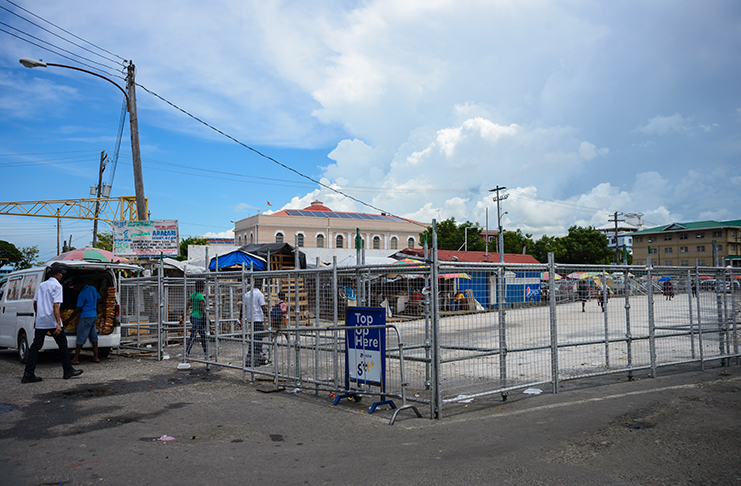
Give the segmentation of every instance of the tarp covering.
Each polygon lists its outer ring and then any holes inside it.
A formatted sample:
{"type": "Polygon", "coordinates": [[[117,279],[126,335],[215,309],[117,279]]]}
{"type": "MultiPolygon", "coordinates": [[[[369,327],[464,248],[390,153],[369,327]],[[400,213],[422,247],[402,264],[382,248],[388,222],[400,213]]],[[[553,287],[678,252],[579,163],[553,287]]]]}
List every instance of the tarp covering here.
{"type": "MultiPolygon", "coordinates": [[[[239,251],[245,252],[259,257],[266,261],[267,261],[268,249],[270,254],[270,255],[285,254],[294,255],[294,247],[293,247],[287,243],[270,243],[266,244],[248,244],[239,248],[239,251]]],[[[306,269],[307,267],[305,254],[299,251],[299,263],[300,269],[306,269]]]]}
{"type": "Polygon", "coordinates": [[[202,258],[197,265],[192,261],[179,261],[169,258],[165,257],[163,260],[165,268],[176,269],[186,274],[201,273],[206,271],[202,258]]]}
{"type": "Polygon", "coordinates": [[[264,258],[251,254],[240,249],[210,259],[209,266],[209,271],[216,271],[217,259],[219,269],[223,269],[234,266],[241,268],[243,264],[248,268],[252,268],[257,271],[262,271],[266,270],[266,262],[264,258]]]}

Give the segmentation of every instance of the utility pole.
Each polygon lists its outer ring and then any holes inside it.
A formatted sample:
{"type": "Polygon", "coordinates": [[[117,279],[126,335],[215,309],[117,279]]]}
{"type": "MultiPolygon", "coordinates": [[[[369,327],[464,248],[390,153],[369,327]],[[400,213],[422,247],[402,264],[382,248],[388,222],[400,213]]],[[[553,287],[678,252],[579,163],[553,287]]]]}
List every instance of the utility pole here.
{"type": "Polygon", "coordinates": [[[93,230],[92,247],[96,247],[97,241],[98,218],[100,209],[100,201],[102,189],[102,178],[105,167],[106,158],[105,151],[101,151],[98,183],[97,190],[96,203],[94,217],[93,230]]]}
{"type": "Polygon", "coordinates": [[[495,192],[496,190],[497,195],[495,199],[497,203],[498,234],[498,250],[500,259],[500,263],[504,263],[504,257],[503,238],[501,222],[500,202],[508,198],[508,194],[505,194],[500,197],[499,192],[500,190],[504,190],[507,188],[498,186],[489,192],[495,192]]]}
{"type": "Polygon", "coordinates": [[[614,235],[615,233],[615,265],[619,264],[619,256],[618,233],[618,222],[624,222],[624,219],[618,219],[618,215],[622,215],[624,214],[615,210],[613,219],[608,220],[608,222],[614,222],[615,224],[614,235]]]}
{"type": "Polygon", "coordinates": [[[144,191],[139,140],[138,127],[138,120],[136,104],[135,84],[135,66],[130,60],[127,69],[128,73],[127,78],[128,104],[132,153],[132,158],[134,174],[135,191],[137,204],[137,216],[140,221],[148,220],[148,216],[144,191]]]}

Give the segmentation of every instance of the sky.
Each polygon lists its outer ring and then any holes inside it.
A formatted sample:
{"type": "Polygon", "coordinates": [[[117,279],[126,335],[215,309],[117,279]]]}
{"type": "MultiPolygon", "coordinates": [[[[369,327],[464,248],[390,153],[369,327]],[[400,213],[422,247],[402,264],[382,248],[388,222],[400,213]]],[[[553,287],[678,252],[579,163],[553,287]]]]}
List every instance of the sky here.
{"type": "MultiPolygon", "coordinates": [[[[642,214],[647,227],[677,222],[741,219],[741,3],[735,0],[681,1],[380,0],[319,2],[224,0],[207,2],[180,0],[105,2],[82,0],[0,0],[0,202],[85,198],[96,183],[101,150],[113,158],[123,103],[121,91],[98,77],[59,67],[26,69],[18,61],[21,56],[94,70],[123,86],[123,59],[136,65],[138,120],[145,192],[153,220],[178,220],[180,236],[232,236],[233,222],[263,212],[306,207],[316,198],[335,211],[386,212],[426,223],[451,218],[496,228],[497,210],[490,189],[504,186],[509,197],[501,203],[503,229],[560,237],[573,225],[602,226],[617,212],[642,214]]],[[[57,219],[0,215],[0,238],[21,247],[38,245],[42,262],[56,255],[57,219]]],[[[134,195],[129,124],[126,120],[111,195],[134,195]]],[[[78,248],[91,243],[93,222],[62,219],[60,234],[78,248]]],[[[113,168],[109,163],[102,179],[108,183],[113,168]]]]}

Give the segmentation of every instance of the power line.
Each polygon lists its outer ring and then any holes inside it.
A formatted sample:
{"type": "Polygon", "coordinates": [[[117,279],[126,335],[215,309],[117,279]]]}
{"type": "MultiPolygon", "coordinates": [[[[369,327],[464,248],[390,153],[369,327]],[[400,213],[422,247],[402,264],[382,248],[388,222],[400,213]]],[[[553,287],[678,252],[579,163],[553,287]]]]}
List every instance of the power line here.
{"type": "MultiPolygon", "coordinates": [[[[116,59],[112,59],[79,45],[51,31],[16,13],[5,7],[0,7],[19,18],[73,45],[109,61],[117,63],[116,59]]],[[[5,0],[9,3],[22,10],[68,34],[101,50],[117,57],[125,62],[126,60],[116,55],[69,32],[62,28],[16,4],[9,0],[5,0]]]]}
{"type": "Polygon", "coordinates": [[[12,36],[20,40],[28,43],[46,51],[54,54],[78,64],[85,66],[91,69],[99,71],[113,77],[117,77],[126,80],[123,76],[117,74],[113,74],[99,68],[90,65],[65,55],[43,46],[35,43],[29,40],[7,31],[1,28],[0,31],[12,36]]]}
{"type": "MultiPolygon", "coordinates": [[[[244,143],[183,109],[161,96],[138,83],[137,86],[186,115],[234,142],[243,147],[293,173],[312,182],[317,185],[350,199],[362,205],[373,209],[380,212],[384,212],[395,217],[395,214],[372,205],[341,191],[319,181],[271,157],[244,143]]],[[[413,222],[424,228],[428,227],[421,223],[413,222]]]]}
{"type": "Polygon", "coordinates": [[[49,42],[39,38],[17,28],[3,22],[0,22],[0,24],[12,29],[22,34],[32,38],[38,41],[53,47],[69,54],[106,68],[111,68],[110,66],[100,63],[79,55],[49,42]]]}

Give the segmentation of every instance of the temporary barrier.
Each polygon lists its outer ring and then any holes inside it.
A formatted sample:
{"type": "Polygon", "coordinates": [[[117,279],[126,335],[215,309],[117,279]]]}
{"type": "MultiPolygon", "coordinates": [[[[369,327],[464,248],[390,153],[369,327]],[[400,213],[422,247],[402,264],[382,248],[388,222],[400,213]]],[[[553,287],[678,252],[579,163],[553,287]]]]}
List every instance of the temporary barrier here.
{"type": "Polygon", "coordinates": [[[547,386],[556,394],[561,381],[621,372],[631,380],[640,369],[655,377],[662,366],[696,361],[702,369],[712,359],[726,366],[738,361],[739,275],[729,268],[636,266],[563,265],[554,263],[531,265],[438,263],[434,250],[425,262],[305,270],[213,272],[176,278],[138,278],[121,280],[122,345],[152,350],[163,359],[166,345],[182,345],[182,359],[241,370],[244,380],[253,381],[259,376],[270,377],[276,385],[311,391],[344,392],[345,343],[344,330],[346,308],[356,307],[385,308],[386,323],[397,337],[387,344],[383,358],[386,371],[383,393],[363,388],[365,394],[378,394],[428,406],[430,418],[441,418],[445,405],[495,395],[506,399],[513,390],[547,386]],[[203,339],[190,316],[190,296],[202,281],[204,297],[203,339]],[[262,317],[244,313],[244,294],[253,287],[261,290],[266,302],[262,317]],[[280,298],[288,307],[281,323],[271,322],[267,313],[280,298]],[[194,329],[197,334],[188,350],[188,334],[194,329]]]}

